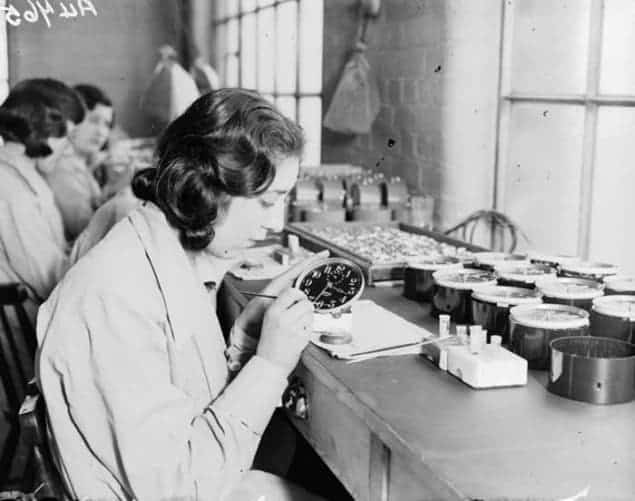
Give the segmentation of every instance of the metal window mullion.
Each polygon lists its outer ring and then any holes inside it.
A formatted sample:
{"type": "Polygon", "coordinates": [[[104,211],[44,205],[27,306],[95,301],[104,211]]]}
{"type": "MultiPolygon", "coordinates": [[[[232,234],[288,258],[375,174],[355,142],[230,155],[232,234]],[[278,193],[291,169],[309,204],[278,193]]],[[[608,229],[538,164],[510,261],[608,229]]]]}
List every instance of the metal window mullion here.
{"type": "Polygon", "coordinates": [[[300,71],[301,45],[300,27],[301,15],[301,4],[300,0],[295,0],[296,4],[296,71],[295,94],[296,118],[296,122],[300,123],[300,71]]]}
{"type": "Polygon", "coordinates": [[[259,55],[260,46],[259,42],[260,38],[261,21],[260,20],[261,15],[260,13],[261,9],[257,8],[253,13],[255,25],[255,37],[253,40],[253,48],[255,51],[255,89],[259,92],[261,92],[260,86],[259,73],[259,65],[260,53],[259,55]]]}
{"type": "Polygon", "coordinates": [[[509,128],[512,103],[503,97],[511,92],[512,39],[514,18],[513,13],[513,7],[507,5],[507,0],[501,0],[501,18],[499,64],[499,75],[498,90],[499,96],[497,109],[496,138],[493,183],[493,206],[495,210],[505,211],[505,191],[506,169],[509,147],[509,128]]]}
{"type": "Polygon", "coordinates": [[[243,88],[242,61],[243,55],[242,51],[243,47],[242,38],[242,12],[239,5],[238,15],[234,17],[236,18],[238,25],[238,48],[237,52],[238,62],[238,86],[243,88]]]}
{"type": "MultiPolygon", "coordinates": [[[[580,187],[580,215],[578,233],[578,254],[584,258],[588,258],[590,242],[591,220],[592,214],[592,191],[595,166],[595,158],[598,113],[598,105],[593,99],[589,99],[585,106],[585,115],[582,160],[582,167],[580,187]]],[[[596,97],[598,93],[601,63],[601,47],[604,11],[604,0],[592,0],[591,6],[589,30],[587,76],[587,84],[586,89],[587,97],[592,98],[596,97]]]]}
{"type": "Polygon", "coordinates": [[[502,96],[502,99],[511,102],[541,103],[564,104],[585,105],[590,102],[597,105],[612,106],[622,106],[631,107],[635,106],[635,95],[610,96],[606,95],[565,95],[555,96],[523,94],[524,95],[512,94],[502,96]]]}
{"type": "Polygon", "coordinates": [[[273,73],[274,77],[273,86],[273,90],[272,94],[274,102],[277,106],[276,102],[278,97],[278,67],[277,63],[278,59],[278,36],[279,36],[277,27],[278,27],[278,13],[277,3],[274,3],[274,5],[268,7],[273,10],[273,53],[273,73]]]}

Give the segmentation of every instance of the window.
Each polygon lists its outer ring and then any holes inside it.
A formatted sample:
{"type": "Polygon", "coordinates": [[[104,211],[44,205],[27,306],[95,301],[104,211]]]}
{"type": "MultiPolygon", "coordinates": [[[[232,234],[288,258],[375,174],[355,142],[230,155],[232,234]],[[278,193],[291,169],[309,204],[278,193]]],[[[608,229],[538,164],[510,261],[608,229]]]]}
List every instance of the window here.
{"type": "Polygon", "coordinates": [[[499,117],[499,140],[496,169],[495,206],[517,221],[530,238],[530,247],[545,251],[579,255],[587,258],[614,262],[635,273],[635,260],[632,256],[635,237],[629,215],[635,213],[635,198],[631,195],[635,182],[635,81],[635,3],[631,0],[552,0],[504,1],[504,25],[502,43],[501,95],[499,117]]]}
{"type": "Polygon", "coordinates": [[[237,86],[256,89],[273,102],[283,112],[292,119],[297,120],[304,129],[307,139],[303,164],[312,166],[320,164],[322,104],[321,90],[322,76],[323,0],[217,0],[214,19],[216,59],[219,72],[226,86],[237,86]]]}
{"type": "MultiPolygon", "coordinates": [[[[0,103],[4,101],[9,92],[8,73],[8,58],[7,25],[3,8],[0,12],[0,103]]],[[[0,0],[0,7],[6,7],[6,0],[0,0]]]]}

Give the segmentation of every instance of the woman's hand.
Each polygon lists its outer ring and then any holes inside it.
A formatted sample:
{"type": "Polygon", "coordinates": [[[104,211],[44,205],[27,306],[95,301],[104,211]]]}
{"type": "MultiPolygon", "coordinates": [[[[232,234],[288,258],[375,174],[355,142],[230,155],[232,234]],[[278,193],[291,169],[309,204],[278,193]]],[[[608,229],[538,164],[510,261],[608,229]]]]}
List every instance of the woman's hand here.
{"type": "Polygon", "coordinates": [[[288,288],[275,299],[264,315],[261,335],[257,350],[257,355],[284,369],[287,373],[291,372],[297,364],[303,350],[309,341],[312,329],[314,310],[313,304],[309,301],[304,293],[294,288],[288,288]]]}
{"type": "MultiPolygon", "coordinates": [[[[271,299],[256,297],[249,302],[236,320],[234,325],[241,329],[248,335],[254,338],[259,338],[265,312],[272,303],[271,299]]],[[[266,295],[279,296],[285,290],[289,288],[293,285],[293,281],[298,277],[301,272],[329,255],[328,249],[316,254],[296,264],[283,273],[274,278],[261,292],[266,295]]]]}

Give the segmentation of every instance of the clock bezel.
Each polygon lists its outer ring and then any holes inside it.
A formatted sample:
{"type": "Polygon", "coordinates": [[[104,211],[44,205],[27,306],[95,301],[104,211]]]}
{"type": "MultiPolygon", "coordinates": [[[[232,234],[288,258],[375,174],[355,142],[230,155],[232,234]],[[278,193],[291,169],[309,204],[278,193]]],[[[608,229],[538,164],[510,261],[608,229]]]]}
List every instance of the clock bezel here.
{"type": "Polygon", "coordinates": [[[366,283],[362,269],[354,262],[344,258],[334,257],[327,257],[329,258],[324,258],[314,263],[297,277],[294,283],[294,288],[300,290],[299,286],[307,275],[313,272],[315,269],[328,264],[343,264],[353,269],[361,278],[359,289],[355,295],[342,304],[333,308],[323,309],[316,309],[315,313],[320,314],[333,313],[337,313],[350,308],[351,304],[360,298],[364,290],[366,283]]]}

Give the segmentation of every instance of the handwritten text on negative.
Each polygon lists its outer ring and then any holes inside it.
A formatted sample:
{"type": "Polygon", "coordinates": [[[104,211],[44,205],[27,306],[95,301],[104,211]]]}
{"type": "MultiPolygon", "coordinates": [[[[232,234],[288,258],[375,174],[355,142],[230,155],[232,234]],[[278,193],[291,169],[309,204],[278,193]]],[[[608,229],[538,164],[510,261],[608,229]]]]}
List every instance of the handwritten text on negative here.
{"type": "Polygon", "coordinates": [[[5,6],[0,6],[0,14],[4,14],[5,19],[8,24],[15,27],[19,26],[23,20],[30,23],[35,23],[41,20],[50,28],[51,26],[51,17],[56,16],[63,19],[71,19],[79,16],[83,17],[89,14],[96,16],[98,15],[96,8],[91,0],[67,0],[63,1],[37,0],[23,0],[24,6],[21,10],[14,5],[9,3],[5,6]]]}

